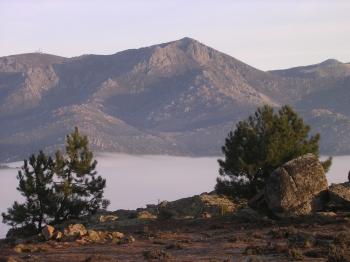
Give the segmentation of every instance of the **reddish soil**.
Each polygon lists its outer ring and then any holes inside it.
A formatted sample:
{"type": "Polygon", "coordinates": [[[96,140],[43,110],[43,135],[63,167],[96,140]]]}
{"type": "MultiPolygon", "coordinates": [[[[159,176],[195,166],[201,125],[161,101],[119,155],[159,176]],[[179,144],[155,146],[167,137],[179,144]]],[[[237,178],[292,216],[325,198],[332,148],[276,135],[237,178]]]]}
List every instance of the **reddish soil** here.
{"type": "Polygon", "coordinates": [[[299,260],[306,261],[347,261],[348,244],[350,247],[350,224],[347,213],[322,220],[311,219],[302,221],[280,222],[269,220],[256,219],[256,221],[244,221],[245,219],[235,219],[228,217],[205,219],[154,221],[145,226],[135,226],[118,230],[135,238],[135,242],[126,244],[101,243],[97,244],[87,244],[76,242],[61,243],[52,241],[39,243],[27,244],[31,252],[15,252],[13,244],[0,244],[0,261],[45,261],[49,262],[100,261],[214,261],[291,261],[299,260]],[[337,256],[342,256],[342,260],[331,260],[337,256]]]}

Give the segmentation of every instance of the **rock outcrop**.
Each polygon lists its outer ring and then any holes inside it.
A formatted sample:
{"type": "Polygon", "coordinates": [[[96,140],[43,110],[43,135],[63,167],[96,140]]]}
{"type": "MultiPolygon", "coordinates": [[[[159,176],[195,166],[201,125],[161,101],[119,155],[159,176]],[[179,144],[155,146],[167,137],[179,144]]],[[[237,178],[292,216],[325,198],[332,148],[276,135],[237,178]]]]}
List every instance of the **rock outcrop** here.
{"type": "Polygon", "coordinates": [[[157,216],[153,214],[148,211],[144,210],[146,211],[141,211],[137,213],[137,218],[140,219],[156,219],[157,217],[157,216]]]}
{"type": "Polygon", "coordinates": [[[99,217],[99,221],[102,223],[114,221],[118,219],[118,216],[114,215],[102,215],[99,217]]]}
{"type": "Polygon", "coordinates": [[[84,225],[80,224],[70,224],[65,230],[64,228],[64,233],[63,233],[65,237],[69,238],[70,237],[74,238],[78,238],[83,236],[87,234],[87,231],[84,225]]]}
{"type": "Polygon", "coordinates": [[[135,240],[131,235],[127,236],[122,233],[117,231],[102,230],[97,230],[94,228],[88,229],[82,224],[71,224],[65,228],[61,231],[54,227],[47,224],[42,230],[41,235],[42,236],[41,240],[63,242],[76,242],[80,244],[95,243],[104,243],[111,242],[117,244],[125,244],[134,242],[135,240]]]}
{"type": "Polygon", "coordinates": [[[328,192],[329,194],[329,199],[328,208],[332,209],[333,210],[350,210],[350,185],[349,181],[344,183],[336,184],[332,184],[329,188],[328,192]]]}
{"type": "Polygon", "coordinates": [[[44,235],[45,240],[49,240],[53,238],[55,230],[55,228],[53,226],[47,225],[43,227],[42,232],[43,237],[44,235]]]}
{"type": "Polygon", "coordinates": [[[82,240],[86,242],[99,243],[104,243],[109,241],[113,243],[116,243],[121,244],[126,242],[126,238],[127,240],[129,238],[123,235],[125,234],[118,232],[100,231],[92,230],[88,230],[87,234],[82,240]]]}
{"type": "Polygon", "coordinates": [[[265,189],[258,197],[255,197],[255,203],[250,202],[250,206],[258,206],[257,201],[264,202],[269,212],[278,217],[290,217],[311,214],[322,209],[324,204],[324,199],[327,193],[328,186],[326,177],[322,166],[315,155],[311,154],[308,154],[292,160],[286,163],[274,171],[269,178],[266,184],[265,189]]]}
{"type": "Polygon", "coordinates": [[[240,208],[240,204],[234,202],[228,198],[224,196],[220,196],[216,194],[203,193],[203,194],[181,199],[174,201],[170,202],[164,201],[158,205],[158,209],[160,217],[168,218],[172,217],[175,218],[206,217],[217,216],[221,216],[225,214],[232,213],[236,210],[240,208]]]}

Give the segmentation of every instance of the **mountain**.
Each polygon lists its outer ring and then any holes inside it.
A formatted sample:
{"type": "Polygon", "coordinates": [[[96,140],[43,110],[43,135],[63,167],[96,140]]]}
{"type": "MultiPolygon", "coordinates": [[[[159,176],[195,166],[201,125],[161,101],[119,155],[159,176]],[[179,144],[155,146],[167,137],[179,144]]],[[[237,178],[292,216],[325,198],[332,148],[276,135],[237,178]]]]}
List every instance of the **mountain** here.
{"type": "Polygon", "coordinates": [[[138,49],[131,49],[111,55],[84,55],[79,57],[67,58],[38,53],[17,55],[0,58],[0,160],[7,161],[22,158],[42,148],[51,152],[63,144],[65,134],[71,132],[74,126],[79,126],[82,131],[89,136],[92,146],[97,150],[141,154],[218,155],[225,136],[235,123],[253,112],[258,105],[269,104],[277,107],[284,104],[290,104],[296,107],[312,126],[323,134],[322,147],[323,153],[350,153],[350,144],[341,141],[347,141],[346,134],[350,129],[350,108],[347,104],[350,93],[347,89],[350,83],[350,65],[333,60],[328,60],[320,64],[283,70],[264,72],[190,38],[184,38],[180,40],[138,49]],[[343,128],[340,134],[338,128],[343,128]]]}

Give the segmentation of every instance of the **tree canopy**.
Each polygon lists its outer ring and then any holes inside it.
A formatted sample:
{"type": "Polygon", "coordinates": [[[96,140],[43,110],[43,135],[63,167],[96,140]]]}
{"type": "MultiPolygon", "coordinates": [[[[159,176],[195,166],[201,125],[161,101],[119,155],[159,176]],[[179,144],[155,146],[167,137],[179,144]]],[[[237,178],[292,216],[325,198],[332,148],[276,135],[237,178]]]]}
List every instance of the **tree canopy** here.
{"type": "Polygon", "coordinates": [[[25,203],[21,204],[15,201],[12,208],[9,208],[7,214],[3,213],[3,221],[12,226],[23,225],[21,226],[30,225],[35,225],[39,228],[41,228],[44,221],[48,219],[53,199],[53,187],[47,185],[52,185],[53,181],[53,174],[51,170],[53,166],[53,162],[51,158],[46,156],[41,150],[37,156],[31,155],[28,160],[24,160],[24,164],[17,177],[19,181],[17,189],[25,199],[25,203]]]}
{"type": "Polygon", "coordinates": [[[103,199],[103,193],[107,181],[97,174],[96,170],[97,162],[94,158],[92,151],[89,149],[88,138],[80,133],[77,127],[74,131],[66,137],[66,147],[65,154],[57,151],[54,158],[46,156],[44,152],[40,151],[38,155],[30,155],[29,160],[24,160],[24,164],[18,174],[19,184],[18,189],[26,200],[22,205],[15,201],[12,207],[8,209],[7,213],[2,213],[4,222],[14,227],[22,227],[33,226],[39,231],[43,224],[56,224],[72,218],[78,218],[83,215],[94,214],[99,208],[106,208],[109,203],[108,200],[103,199]]]}
{"type": "MultiPolygon", "coordinates": [[[[274,169],[292,159],[307,153],[312,153],[319,157],[319,146],[320,134],[310,135],[310,127],[304,123],[303,119],[289,106],[284,106],[276,113],[271,106],[266,105],[257,109],[256,112],[245,120],[238,123],[235,130],[229,133],[222,148],[224,159],[218,159],[220,168],[219,171],[220,176],[217,180],[216,190],[220,193],[236,196],[251,197],[262,189],[267,179],[274,169]]],[[[331,158],[321,163],[327,172],[331,164],[331,158]]]]}

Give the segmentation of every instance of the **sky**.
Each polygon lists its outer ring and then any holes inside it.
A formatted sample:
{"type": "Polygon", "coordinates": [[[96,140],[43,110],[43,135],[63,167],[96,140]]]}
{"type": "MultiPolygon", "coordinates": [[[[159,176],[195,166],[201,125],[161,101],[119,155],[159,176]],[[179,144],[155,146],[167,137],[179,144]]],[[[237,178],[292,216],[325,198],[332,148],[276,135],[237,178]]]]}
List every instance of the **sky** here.
{"type": "Polygon", "coordinates": [[[190,37],[262,70],[278,69],[317,63],[332,58],[345,62],[350,62],[350,1],[345,0],[240,0],[94,0],[0,0],[0,56],[39,51],[69,57],[85,54],[112,54],[126,49],[143,47],[175,40],[185,37],[190,37]]]}

